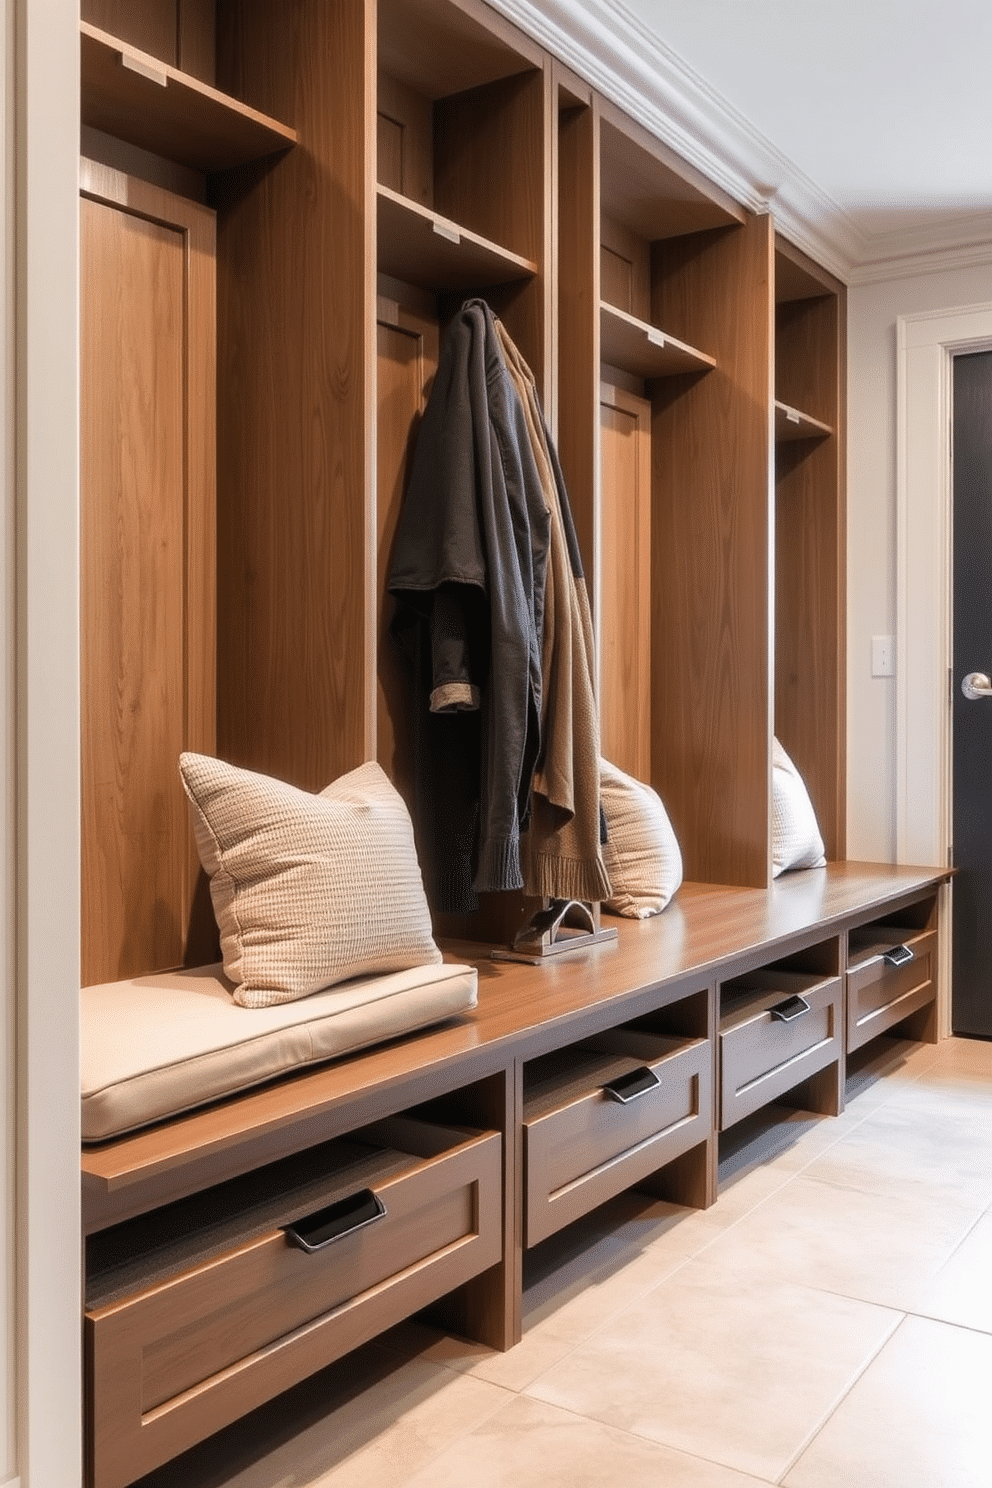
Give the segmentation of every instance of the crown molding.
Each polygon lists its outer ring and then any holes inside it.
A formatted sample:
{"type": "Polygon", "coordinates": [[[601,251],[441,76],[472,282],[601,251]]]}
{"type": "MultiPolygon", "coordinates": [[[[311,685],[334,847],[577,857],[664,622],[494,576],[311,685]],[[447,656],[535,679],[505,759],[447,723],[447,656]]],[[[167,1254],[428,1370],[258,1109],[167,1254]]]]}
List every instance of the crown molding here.
{"type": "Polygon", "coordinates": [[[969,244],[958,244],[948,247],[936,247],[914,252],[894,253],[874,258],[854,268],[847,281],[852,287],[898,279],[986,266],[992,269],[992,238],[969,244]]]}
{"type": "Polygon", "coordinates": [[[845,283],[859,283],[986,262],[992,252],[992,226],[988,214],[929,227],[920,224],[897,234],[867,235],[843,209],[666,44],[615,0],[491,0],[491,5],[616,104],[694,168],[749,210],[773,214],[778,232],[845,283]]]}

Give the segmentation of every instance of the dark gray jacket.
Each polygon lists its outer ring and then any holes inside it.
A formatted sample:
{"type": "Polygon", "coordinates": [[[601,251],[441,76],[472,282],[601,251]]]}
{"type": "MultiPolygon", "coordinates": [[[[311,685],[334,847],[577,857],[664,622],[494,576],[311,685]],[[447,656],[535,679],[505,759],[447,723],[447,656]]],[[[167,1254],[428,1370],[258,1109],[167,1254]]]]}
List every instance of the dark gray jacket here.
{"type": "Polygon", "coordinates": [[[532,774],[540,750],[541,643],[550,518],[519,398],[507,371],[489,306],[475,299],[465,303],[444,332],[437,371],[417,439],[410,478],[393,550],[387,587],[397,602],[391,630],[415,668],[417,683],[415,733],[418,845],[435,909],[457,911],[475,907],[474,892],[523,888],[518,839],[528,817],[532,774]]]}

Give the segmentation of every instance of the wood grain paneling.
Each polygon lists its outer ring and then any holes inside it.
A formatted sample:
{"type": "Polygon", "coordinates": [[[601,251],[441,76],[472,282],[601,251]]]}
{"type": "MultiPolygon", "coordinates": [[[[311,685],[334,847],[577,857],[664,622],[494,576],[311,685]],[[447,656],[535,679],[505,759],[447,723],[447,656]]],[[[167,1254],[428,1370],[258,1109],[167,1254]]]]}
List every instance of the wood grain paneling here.
{"type": "Polygon", "coordinates": [[[294,123],[300,145],[275,165],[233,173],[218,184],[219,328],[220,409],[218,522],[223,561],[219,613],[220,745],[226,756],[314,791],[372,755],[375,713],[373,428],[375,61],[370,11],[347,0],[292,0],[280,6],[246,0],[218,6],[218,73],[225,89],[294,123]]]}
{"type": "Polygon", "coordinates": [[[480,0],[458,0],[454,5],[445,0],[378,0],[378,54],[382,70],[432,100],[469,89],[542,63],[542,53],[539,45],[480,0]]]}
{"type": "Polygon", "coordinates": [[[377,105],[379,126],[379,165],[377,180],[424,206],[433,206],[433,116],[430,100],[380,71],[378,79],[377,105]],[[383,158],[383,144],[389,141],[389,153],[383,158]]]}
{"type": "Polygon", "coordinates": [[[81,0],[80,9],[81,19],[173,66],[183,66],[178,58],[177,45],[179,24],[178,9],[179,3],[188,4],[191,0],[144,0],[138,5],[132,0],[81,0]]]}
{"type": "Polygon", "coordinates": [[[216,75],[216,32],[214,0],[178,0],[178,18],[177,65],[184,71],[209,84],[214,84],[216,75]]]}
{"type": "Polygon", "coordinates": [[[378,597],[377,740],[376,757],[409,803],[413,801],[412,688],[409,673],[388,633],[393,604],[385,590],[395,534],[404,497],[417,431],[437,364],[439,333],[436,316],[380,297],[377,321],[377,591],[378,597]]]}
{"type": "Polygon", "coordinates": [[[149,73],[147,56],[121,44],[117,38],[82,24],[80,40],[81,82],[81,121],[85,126],[116,136],[130,144],[197,171],[210,172],[224,170],[288,149],[295,143],[294,130],[168,64],[154,65],[149,73]],[[134,66],[123,65],[125,56],[134,66]]]}
{"type": "Polygon", "coordinates": [[[596,100],[602,121],[602,206],[606,217],[625,224],[647,242],[742,221],[746,216],[743,208],[608,99],[596,100]]]}
{"type": "Polygon", "coordinates": [[[603,216],[601,220],[601,253],[602,299],[619,309],[646,321],[650,319],[651,307],[650,250],[647,240],[640,237],[630,228],[612,218],[603,216]]]}
{"type": "Polygon", "coordinates": [[[652,515],[651,470],[651,404],[605,384],[600,396],[602,478],[599,535],[599,690],[602,751],[605,757],[637,779],[648,781],[651,775],[651,541],[652,515]]]}
{"type": "Polygon", "coordinates": [[[438,211],[525,257],[543,265],[545,245],[545,186],[546,178],[543,74],[532,71],[436,101],[434,111],[434,205],[438,211]]]}
{"type": "Polygon", "coordinates": [[[839,412],[838,360],[838,299],[832,295],[811,300],[793,300],[778,304],[776,308],[775,381],[776,397],[834,428],[839,412]]]}
{"type": "MultiPolygon", "coordinates": [[[[500,316],[534,374],[542,402],[550,401],[550,282],[545,271],[550,255],[551,109],[550,73],[533,70],[436,101],[434,109],[434,198],[436,210],[537,265],[537,277],[530,282],[494,287],[478,282],[476,289],[500,316]]],[[[445,316],[457,309],[457,297],[442,308],[445,316]]]]}
{"type": "Polygon", "coordinates": [[[90,165],[83,173],[88,196],[81,202],[81,521],[82,979],[84,985],[181,964],[187,951],[198,864],[177,770],[182,748],[209,750],[214,746],[214,261],[212,212],[117,173],[90,165]]]}
{"type": "Polygon", "coordinates": [[[770,876],[769,835],[772,657],[769,587],[772,575],[772,230],[768,218],[751,218],[742,226],[682,237],[653,245],[653,322],[714,355],[718,366],[704,375],[661,380],[654,385],[652,436],[653,490],[652,635],[653,783],[665,799],[682,848],[688,878],[761,886],[770,876]]]}

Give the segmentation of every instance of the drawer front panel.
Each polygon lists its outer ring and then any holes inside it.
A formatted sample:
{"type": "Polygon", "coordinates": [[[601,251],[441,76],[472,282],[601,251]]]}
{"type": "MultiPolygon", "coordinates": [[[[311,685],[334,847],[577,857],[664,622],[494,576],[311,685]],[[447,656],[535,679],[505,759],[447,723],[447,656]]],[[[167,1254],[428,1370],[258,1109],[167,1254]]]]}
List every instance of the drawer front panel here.
{"type": "Polygon", "coordinates": [[[291,1244],[280,1230],[244,1252],[220,1261],[176,1288],[167,1288],[145,1312],[152,1339],[142,1351],[141,1411],[148,1411],[250,1354],[378,1284],[384,1277],[401,1272],[474,1234],[476,1199],[473,1184],[463,1184],[430,1200],[423,1183],[410,1182],[379,1192],[388,1210],[383,1218],[311,1255],[291,1244]]]}
{"type": "Polygon", "coordinates": [[[530,1247],[609,1198],[640,1181],[704,1139],[710,1129],[712,1100],[711,1045],[701,1039],[649,1065],[661,1083],[626,1106],[610,1098],[599,1087],[551,1112],[524,1123],[526,1244],[530,1247]]]}
{"type": "Polygon", "coordinates": [[[841,1051],[841,981],[836,977],[810,987],[801,994],[808,1002],[811,1010],[786,1023],[769,1012],[769,1004],[783,1000],[781,990],[757,1001],[754,1012],[720,1032],[720,1127],[722,1131],[776,1098],[838,1058],[841,1051]]]}
{"type": "Polygon", "coordinates": [[[86,1320],[92,1488],[119,1488],[402,1318],[496,1263],[502,1255],[502,1143],[498,1134],[486,1134],[375,1188],[387,1215],[310,1255],[292,1244],[281,1230],[271,1231],[250,1244],[136,1296],[90,1312],[86,1320]]]}
{"type": "Polygon", "coordinates": [[[851,1052],[933,1000],[936,994],[934,963],[937,939],[936,932],[919,933],[903,932],[906,938],[900,942],[898,929],[887,933],[881,931],[877,947],[851,948],[847,981],[848,996],[847,1019],[847,1050],[851,1052]],[[883,958],[884,948],[906,943],[913,951],[913,960],[901,966],[890,966],[883,958]]]}

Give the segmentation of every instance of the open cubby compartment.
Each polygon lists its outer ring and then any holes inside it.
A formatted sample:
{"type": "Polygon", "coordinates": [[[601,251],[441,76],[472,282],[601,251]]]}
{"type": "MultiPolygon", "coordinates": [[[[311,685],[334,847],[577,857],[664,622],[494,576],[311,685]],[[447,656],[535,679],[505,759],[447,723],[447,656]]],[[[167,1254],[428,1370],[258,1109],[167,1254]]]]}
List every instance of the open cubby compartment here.
{"type": "Polygon", "coordinates": [[[653,261],[653,243],[724,224],[734,215],[693,172],[657,142],[603,102],[599,110],[599,308],[602,363],[642,380],[678,372],[705,372],[715,363],[708,346],[696,347],[686,333],[676,331],[660,320],[653,287],[658,268],[653,261]]]}
{"type": "Polygon", "coordinates": [[[838,281],[781,238],[777,238],[775,258],[775,312],[776,328],[775,389],[776,409],[781,411],[782,437],[789,440],[825,438],[836,430],[839,408],[838,350],[839,346],[839,320],[843,308],[838,281]]]}
{"type": "Polygon", "coordinates": [[[769,219],[750,217],[611,104],[597,100],[590,125],[559,107],[561,213],[577,188],[592,199],[596,229],[592,305],[582,298],[583,254],[566,274],[564,238],[559,253],[559,323],[563,346],[568,317],[595,315],[596,369],[578,354],[560,367],[559,411],[562,451],[575,447],[577,467],[590,454],[595,483],[585,527],[590,534],[595,615],[598,629],[601,731],[604,756],[660,792],[680,842],[687,879],[764,887],[770,879],[769,814],[771,703],[769,668],[769,513],[772,231],[769,219]],[[663,360],[666,347],[693,348],[695,359],[677,369],[663,360]],[[592,451],[581,429],[592,396],[598,407],[592,451]]]}
{"type": "Polygon", "coordinates": [[[90,1488],[120,1488],[435,1299],[496,1264],[502,1256],[502,1141],[499,1132],[443,1128],[412,1112],[384,1120],[228,1180],[212,1188],[90,1237],[87,1247],[85,1349],[89,1411],[87,1450],[90,1488]]]}
{"type": "Polygon", "coordinates": [[[85,27],[113,35],[134,50],[148,55],[209,85],[216,85],[216,38],[213,0],[145,0],[139,5],[130,4],[127,0],[80,0],[80,18],[85,27]]]}
{"type": "Polygon", "coordinates": [[[718,1120],[721,1132],[776,1102],[833,1116],[841,1111],[844,1074],[843,1001],[839,940],[832,938],[720,984],[719,1033],[718,1120]]]}
{"type": "Polygon", "coordinates": [[[938,933],[938,896],[932,895],[850,930],[847,937],[846,1016],[848,1054],[861,1049],[881,1034],[897,1031],[906,1038],[929,1042],[937,1042],[938,933]]]}
{"type": "Polygon", "coordinates": [[[524,1244],[531,1247],[622,1191],[635,1185],[651,1193],[702,1206],[712,1201],[712,1040],[709,1034],[709,993],[703,991],[667,1008],[527,1061],[523,1071],[524,1197],[524,1244]]]}
{"type": "Polygon", "coordinates": [[[377,129],[378,259],[380,272],[438,292],[464,294],[534,276],[544,262],[543,194],[545,182],[544,90],[541,52],[493,12],[470,1],[439,6],[425,0],[386,0],[378,6],[377,129]]]}
{"type": "Polygon", "coordinates": [[[845,299],[843,286],[780,238],[775,251],[776,332],[775,337],[776,427],[775,468],[775,673],[774,731],[806,782],[829,860],[842,860],[846,852],[845,770],[845,576],[846,554],[843,385],[845,356],[845,299]]]}
{"type": "Polygon", "coordinates": [[[660,791],[679,838],[687,877],[701,881],[763,884],[768,881],[767,812],[767,420],[770,368],[768,223],[749,218],[673,153],[605,101],[596,101],[587,116],[559,94],[559,331],[561,338],[559,429],[566,475],[582,491],[593,481],[578,529],[588,535],[598,644],[603,755],[660,791]],[[572,203],[591,200],[596,234],[590,248],[572,203]],[[592,315],[595,363],[589,367],[588,330],[570,328],[592,315]]]}
{"type": "MultiPolygon", "coordinates": [[[[534,44],[486,6],[468,0],[442,5],[425,0],[387,0],[378,6],[377,93],[376,532],[376,756],[411,805],[414,791],[411,682],[388,634],[393,605],[385,589],[418,426],[428,397],[445,327],[467,298],[484,298],[503,323],[533,373],[544,407],[550,407],[547,292],[549,168],[544,54],[534,44]]],[[[535,907],[518,895],[500,895],[470,917],[437,916],[437,933],[482,941],[509,943],[535,907]]]]}
{"type": "Polygon", "coordinates": [[[182,0],[158,0],[139,6],[115,4],[108,0],[84,0],[80,25],[81,125],[194,171],[210,174],[284,151],[297,143],[295,130],[216,87],[216,38],[212,5],[190,4],[182,0]]]}

